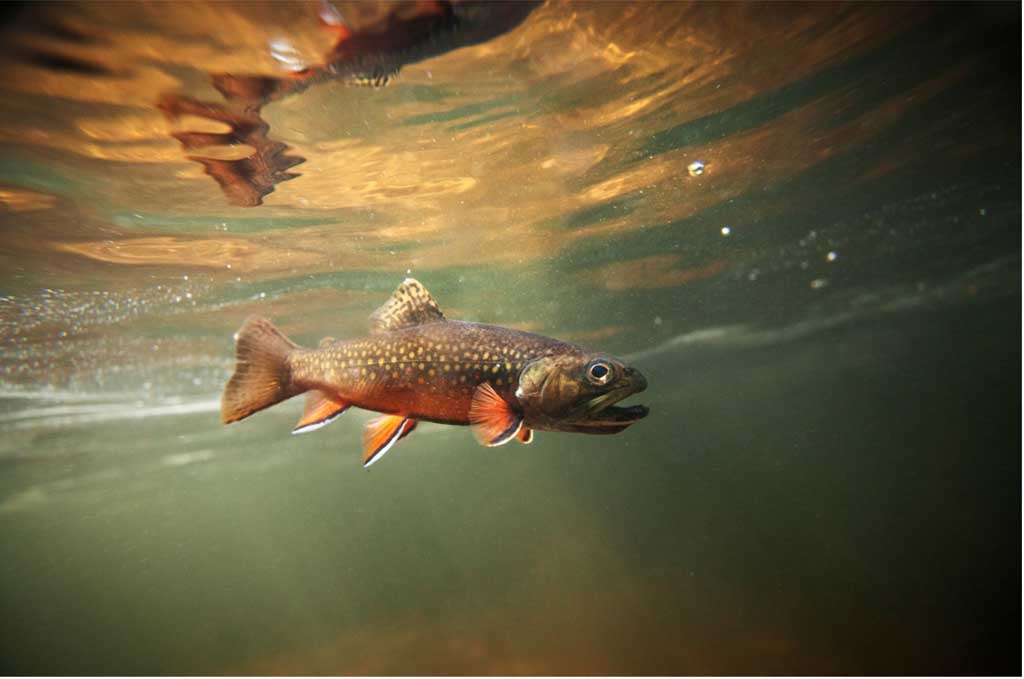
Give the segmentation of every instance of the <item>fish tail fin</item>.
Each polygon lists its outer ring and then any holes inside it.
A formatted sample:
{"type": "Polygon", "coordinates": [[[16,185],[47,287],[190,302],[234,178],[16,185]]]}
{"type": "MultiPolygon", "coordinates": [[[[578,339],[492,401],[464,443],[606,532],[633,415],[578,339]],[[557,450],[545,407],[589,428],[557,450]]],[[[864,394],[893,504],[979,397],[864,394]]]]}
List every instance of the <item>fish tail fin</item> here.
{"type": "Polygon", "coordinates": [[[221,402],[221,417],[224,424],[234,422],[305,391],[293,384],[288,356],[299,347],[278,330],[269,320],[250,315],[236,334],[236,370],[225,387],[221,402]]]}

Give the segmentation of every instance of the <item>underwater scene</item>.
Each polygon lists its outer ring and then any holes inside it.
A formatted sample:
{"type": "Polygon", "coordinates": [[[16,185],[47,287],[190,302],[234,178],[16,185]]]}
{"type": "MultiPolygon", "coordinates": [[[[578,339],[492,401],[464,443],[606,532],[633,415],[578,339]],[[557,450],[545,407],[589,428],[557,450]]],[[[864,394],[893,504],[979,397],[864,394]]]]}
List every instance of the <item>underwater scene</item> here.
{"type": "Polygon", "coordinates": [[[0,12],[0,673],[9,674],[418,675],[1021,674],[1021,4],[407,1],[403,3],[318,2],[105,2],[5,5],[0,12]]]}

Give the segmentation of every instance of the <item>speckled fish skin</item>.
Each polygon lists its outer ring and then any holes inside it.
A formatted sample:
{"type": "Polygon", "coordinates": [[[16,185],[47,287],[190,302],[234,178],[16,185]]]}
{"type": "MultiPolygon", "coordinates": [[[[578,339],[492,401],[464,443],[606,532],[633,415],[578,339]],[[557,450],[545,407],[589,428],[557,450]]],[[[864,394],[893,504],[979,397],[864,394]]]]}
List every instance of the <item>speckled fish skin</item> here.
{"type": "Polygon", "coordinates": [[[402,414],[415,419],[448,424],[468,425],[470,404],[477,386],[487,381],[507,401],[515,403],[519,375],[524,366],[539,358],[557,355],[583,355],[583,349],[570,344],[535,334],[492,325],[446,320],[349,341],[337,341],[313,350],[299,350],[289,356],[292,379],[303,390],[315,389],[334,393],[354,406],[379,412],[402,414]]]}
{"type": "Polygon", "coordinates": [[[305,434],[327,425],[352,406],[382,413],[363,428],[364,466],[370,467],[421,421],[470,426],[476,439],[484,446],[500,446],[514,439],[529,445],[536,430],[608,435],[620,432],[648,415],[646,406],[617,407],[616,402],[647,387],[644,376],[618,359],[551,338],[509,328],[446,319],[435,301],[418,280],[405,279],[386,302],[370,316],[370,336],[349,341],[323,340],[317,349],[304,349],[290,340],[267,320],[250,316],[236,334],[236,367],[222,395],[221,418],[226,425],[299,394],[308,393],[304,412],[292,433],[305,434]]]}

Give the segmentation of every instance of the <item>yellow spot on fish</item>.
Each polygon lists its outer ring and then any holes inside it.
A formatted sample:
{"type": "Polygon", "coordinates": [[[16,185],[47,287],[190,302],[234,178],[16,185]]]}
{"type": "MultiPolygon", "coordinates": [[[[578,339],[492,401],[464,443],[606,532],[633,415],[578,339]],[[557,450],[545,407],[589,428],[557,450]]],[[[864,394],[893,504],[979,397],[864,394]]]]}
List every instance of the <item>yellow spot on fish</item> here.
{"type": "Polygon", "coordinates": [[[397,371],[393,371],[392,374],[391,373],[393,379],[397,379],[399,376],[399,372],[397,371]]]}
{"type": "Polygon", "coordinates": [[[464,383],[466,381],[466,377],[465,375],[461,375],[459,379],[460,383],[464,383]]]}
{"type": "Polygon", "coordinates": [[[419,370],[423,370],[425,368],[425,364],[421,362],[421,363],[418,364],[418,368],[419,370]]]}
{"type": "Polygon", "coordinates": [[[376,373],[374,372],[370,372],[369,374],[369,378],[371,381],[376,379],[376,373]]]}
{"type": "Polygon", "coordinates": [[[493,367],[491,372],[493,373],[497,373],[499,371],[500,367],[499,365],[495,364],[493,367]]]}
{"type": "Polygon", "coordinates": [[[507,361],[504,365],[504,367],[506,371],[510,371],[511,369],[511,364],[508,362],[507,361]]]}
{"type": "Polygon", "coordinates": [[[488,360],[490,356],[491,355],[487,352],[485,352],[482,357],[484,360],[488,360]]]}
{"type": "Polygon", "coordinates": [[[497,378],[495,382],[497,383],[495,384],[499,386],[503,385],[503,381],[502,378],[497,378]]]}
{"type": "Polygon", "coordinates": [[[435,376],[436,371],[432,368],[428,371],[428,375],[432,377],[435,376]]]}

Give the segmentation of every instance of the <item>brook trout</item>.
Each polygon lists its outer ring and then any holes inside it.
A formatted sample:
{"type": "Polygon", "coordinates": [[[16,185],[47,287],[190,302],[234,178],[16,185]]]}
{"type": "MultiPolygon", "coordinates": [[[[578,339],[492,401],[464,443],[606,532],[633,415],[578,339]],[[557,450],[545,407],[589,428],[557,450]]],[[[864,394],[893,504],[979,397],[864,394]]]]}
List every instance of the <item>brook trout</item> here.
{"type": "Polygon", "coordinates": [[[646,388],[647,381],[639,371],[608,355],[532,333],[491,325],[448,320],[423,285],[408,277],[387,301],[371,315],[371,336],[342,342],[326,337],[315,350],[297,346],[265,319],[249,316],[236,335],[236,368],[223,393],[221,415],[227,425],[296,395],[307,393],[306,406],[292,433],[307,433],[330,423],[352,406],[383,413],[369,422],[363,431],[363,465],[369,468],[422,420],[446,424],[470,426],[477,440],[484,446],[499,446],[515,438],[524,443],[532,442],[534,430],[614,435],[648,415],[645,406],[620,407],[614,404],[646,388]]]}

